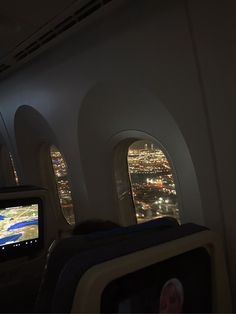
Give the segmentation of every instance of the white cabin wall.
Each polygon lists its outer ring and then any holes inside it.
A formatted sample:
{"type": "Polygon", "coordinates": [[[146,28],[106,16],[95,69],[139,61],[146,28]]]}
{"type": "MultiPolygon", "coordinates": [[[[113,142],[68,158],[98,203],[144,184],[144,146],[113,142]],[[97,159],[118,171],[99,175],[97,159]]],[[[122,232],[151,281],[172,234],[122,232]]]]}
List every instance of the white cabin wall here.
{"type": "Polygon", "coordinates": [[[203,2],[199,1],[189,1],[189,13],[191,17],[193,33],[197,49],[199,69],[203,87],[204,95],[204,99],[209,117],[209,121],[213,143],[213,149],[214,153],[217,177],[218,192],[220,200],[221,211],[224,213],[224,219],[231,271],[232,281],[234,284],[234,291],[236,291],[236,250],[235,239],[236,235],[235,224],[235,203],[236,145],[235,141],[236,129],[236,95],[235,91],[236,55],[236,42],[235,38],[236,30],[236,2],[232,0],[222,1],[213,1],[208,0],[203,2]]]}
{"type": "MultiPolygon", "coordinates": [[[[178,127],[170,114],[162,103],[154,93],[149,91],[144,84],[140,84],[139,79],[132,79],[112,80],[101,83],[94,87],[84,99],[79,115],[79,145],[81,152],[81,159],[85,173],[86,185],[88,190],[92,208],[97,208],[103,217],[107,215],[109,209],[114,211],[124,217],[123,222],[128,225],[135,217],[130,221],[127,217],[134,213],[128,200],[128,207],[121,206],[114,195],[117,195],[114,174],[114,152],[118,145],[123,151],[123,144],[126,145],[124,154],[119,153],[120,163],[116,165],[116,172],[125,167],[127,159],[127,139],[130,143],[136,139],[151,138],[152,141],[156,141],[160,145],[170,158],[173,163],[174,173],[176,176],[176,186],[179,193],[179,205],[181,209],[181,217],[183,222],[194,221],[202,224],[206,224],[205,215],[202,211],[201,200],[199,193],[197,181],[189,150],[178,127]],[[126,212],[130,210],[130,215],[126,212]]],[[[130,190],[127,191],[127,183],[119,184],[123,194],[129,194],[130,190]]],[[[121,178],[124,181],[127,176],[121,178]]]]}
{"type": "Polygon", "coordinates": [[[19,105],[30,105],[39,111],[45,118],[58,138],[62,150],[68,162],[72,167],[71,175],[80,203],[80,217],[86,217],[87,213],[81,208],[90,208],[87,202],[86,188],[82,186],[84,181],[78,146],[77,127],[79,107],[88,91],[96,84],[106,80],[128,78],[132,81],[138,77],[149,90],[157,94],[176,121],[188,145],[194,164],[198,178],[204,212],[207,224],[218,230],[222,230],[218,208],[219,206],[206,122],[205,114],[203,109],[193,50],[184,3],[171,0],[164,3],[153,1],[145,2],[141,1],[124,5],[112,14],[108,16],[101,16],[100,20],[86,26],[79,32],[33,61],[8,79],[1,83],[1,97],[2,111],[12,137],[14,140],[14,113],[19,105]],[[207,186],[211,186],[210,191],[205,192],[207,186]],[[205,154],[199,154],[199,147],[205,154]]]}
{"type": "MultiPolygon", "coordinates": [[[[102,82],[116,79],[133,81],[137,80],[150,92],[158,97],[174,119],[187,144],[197,176],[206,225],[223,234],[223,225],[219,194],[216,177],[213,152],[208,122],[202,97],[202,87],[199,80],[195,51],[189,27],[189,20],[184,1],[169,0],[163,1],[150,0],[148,1],[137,0],[126,2],[110,15],[102,14],[100,18],[92,20],[79,31],[29,63],[0,83],[0,103],[3,116],[13,143],[14,143],[14,115],[18,107],[22,105],[29,105],[38,110],[48,123],[56,136],[61,149],[66,158],[70,173],[73,191],[77,198],[79,206],[79,218],[84,219],[99,214],[89,204],[94,204],[96,200],[90,200],[93,196],[93,191],[88,191],[85,183],[88,179],[85,174],[90,165],[86,161],[82,163],[78,137],[79,110],[86,96],[92,88],[102,82]]],[[[108,219],[116,216],[109,207],[103,209],[100,215],[107,214],[108,219]]],[[[101,118],[101,129],[96,131],[101,134],[105,131],[101,118]]],[[[138,108],[141,114],[145,114],[145,103],[142,108],[138,108]]],[[[104,156],[100,153],[95,155],[98,160],[104,156]]],[[[100,204],[106,204],[105,194],[100,204]]],[[[109,177],[110,173],[104,173],[105,179],[109,177]]],[[[111,128],[108,137],[114,135],[111,128]]],[[[106,147],[101,147],[99,151],[106,151],[106,147]]],[[[109,102],[110,112],[113,104],[109,102]]],[[[221,159],[221,153],[217,158],[221,159]]]]}

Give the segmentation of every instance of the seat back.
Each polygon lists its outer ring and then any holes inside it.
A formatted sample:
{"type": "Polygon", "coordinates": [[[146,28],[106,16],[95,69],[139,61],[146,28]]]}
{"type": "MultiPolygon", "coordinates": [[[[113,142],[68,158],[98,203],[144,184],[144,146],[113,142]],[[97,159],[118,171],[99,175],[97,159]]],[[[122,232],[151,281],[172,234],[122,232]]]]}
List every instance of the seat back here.
{"type": "MultiPolygon", "coordinates": [[[[149,273],[149,278],[156,278],[154,294],[145,292],[145,300],[148,295],[157,307],[161,292],[161,288],[168,280],[177,278],[184,287],[184,290],[192,302],[185,303],[186,311],[193,312],[230,311],[231,305],[228,281],[223,255],[219,247],[219,243],[214,234],[203,227],[192,224],[187,224],[181,226],[160,231],[154,230],[147,233],[138,233],[134,236],[122,237],[115,243],[111,243],[82,252],[73,257],[65,266],[59,277],[52,304],[52,311],[65,313],[74,312],[78,313],[101,312],[117,312],[118,307],[127,306],[131,312],[140,312],[147,311],[136,301],[141,299],[135,295],[135,289],[142,290],[142,284],[137,285],[137,280],[142,283],[144,277],[149,273]],[[119,296],[118,302],[112,302],[112,307],[107,300],[112,300],[111,291],[116,291],[113,295],[119,296]],[[127,284],[135,272],[138,277],[133,277],[131,287],[127,284]],[[128,279],[123,278],[128,275],[128,279]],[[114,280],[118,280],[114,285],[114,280]]],[[[151,303],[146,300],[145,304],[151,303]]],[[[151,311],[150,307],[147,312],[151,311]]]]}
{"type": "Polygon", "coordinates": [[[159,231],[179,226],[178,221],[171,217],[162,218],[147,222],[142,224],[125,227],[119,227],[108,231],[92,233],[93,234],[75,236],[61,240],[60,242],[55,245],[49,256],[45,271],[37,299],[35,308],[35,312],[47,313],[51,311],[51,305],[58,278],[62,270],[68,261],[74,256],[93,248],[99,248],[110,243],[112,245],[117,242],[121,238],[123,239],[135,236],[140,233],[148,233],[157,230],[159,231]]]}

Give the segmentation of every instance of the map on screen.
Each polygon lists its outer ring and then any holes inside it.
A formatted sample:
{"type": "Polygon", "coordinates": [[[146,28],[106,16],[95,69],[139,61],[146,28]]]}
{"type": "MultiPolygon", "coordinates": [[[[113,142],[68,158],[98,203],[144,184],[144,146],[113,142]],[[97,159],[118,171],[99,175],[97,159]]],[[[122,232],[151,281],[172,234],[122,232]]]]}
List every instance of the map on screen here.
{"type": "Polygon", "coordinates": [[[38,219],[38,215],[39,205],[37,204],[29,204],[29,205],[6,207],[7,208],[0,208],[0,246],[4,246],[10,244],[18,243],[24,241],[35,239],[39,237],[38,219]]]}

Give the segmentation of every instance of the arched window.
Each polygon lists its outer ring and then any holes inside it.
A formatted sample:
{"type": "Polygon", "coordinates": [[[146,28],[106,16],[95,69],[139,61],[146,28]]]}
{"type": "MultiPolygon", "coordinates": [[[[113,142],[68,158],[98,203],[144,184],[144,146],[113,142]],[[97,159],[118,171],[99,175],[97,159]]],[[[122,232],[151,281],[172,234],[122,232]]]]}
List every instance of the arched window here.
{"type": "Polygon", "coordinates": [[[14,160],[11,153],[9,151],[9,155],[11,162],[11,164],[14,175],[16,185],[19,185],[19,179],[15,166],[14,160]]]}
{"type": "Polygon", "coordinates": [[[65,161],[62,155],[59,151],[55,146],[51,146],[50,151],[50,155],[54,172],[56,183],[59,198],[62,211],[63,214],[65,218],[69,224],[74,225],[75,223],[75,218],[72,199],[70,186],[69,184],[67,166],[65,161]]]}
{"type": "Polygon", "coordinates": [[[156,143],[144,140],[136,141],[130,146],[129,146],[127,158],[128,162],[128,168],[134,206],[135,206],[137,221],[139,223],[149,220],[165,216],[172,216],[178,220],[180,219],[175,184],[170,163],[164,153],[156,143]]]}

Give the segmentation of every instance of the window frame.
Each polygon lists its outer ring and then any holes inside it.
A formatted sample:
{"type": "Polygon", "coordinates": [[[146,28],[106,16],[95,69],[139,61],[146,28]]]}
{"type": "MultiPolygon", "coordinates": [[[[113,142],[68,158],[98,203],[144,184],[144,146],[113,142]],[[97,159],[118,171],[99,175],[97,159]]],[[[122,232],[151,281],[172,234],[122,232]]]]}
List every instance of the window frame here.
{"type": "Polygon", "coordinates": [[[2,144],[4,145],[0,145],[0,149],[1,169],[1,185],[4,186],[17,186],[20,184],[20,180],[18,172],[15,167],[14,159],[12,154],[10,150],[8,149],[6,145],[2,144]],[[15,172],[16,170],[16,174],[15,176],[15,172]],[[13,165],[14,162],[14,167],[13,165]],[[17,178],[16,176],[17,174],[17,178]],[[17,180],[18,178],[18,182],[17,180]]]}
{"type": "Polygon", "coordinates": [[[128,161],[127,157],[129,148],[134,142],[143,140],[150,141],[156,144],[162,151],[166,157],[171,166],[173,178],[175,184],[175,188],[178,201],[179,217],[180,220],[183,224],[183,203],[179,179],[178,181],[178,176],[174,161],[172,159],[166,148],[158,139],[147,133],[141,131],[135,130],[127,130],[115,135],[112,140],[113,144],[113,175],[114,189],[116,192],[116,204],[119,216],[119,220],[121,225],[128,225],[137,223],[136,211],[132,195],[132,190],[131,183],[129,177],[128,161]],[[121,182],[121,187],[119,187],[119,182],[121,182]]]}

